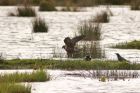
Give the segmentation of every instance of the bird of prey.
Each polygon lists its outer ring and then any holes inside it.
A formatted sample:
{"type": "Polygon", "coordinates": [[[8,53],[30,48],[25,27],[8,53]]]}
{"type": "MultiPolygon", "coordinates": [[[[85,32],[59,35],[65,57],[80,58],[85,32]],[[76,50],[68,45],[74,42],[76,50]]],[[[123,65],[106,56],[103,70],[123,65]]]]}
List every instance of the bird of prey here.
{"type": "Polygon", "coordinates": [[[73,53],[76,52],[75,47],[76,43],[81,40],[86,36],[84,35],[79,35],[81,36],[77,36],[71,39],[70,37],[66,37],[64,40],[65,45],[61,47],[64,48],[67,53],[68,58],[69,57],[72,57],[73,53]]]}
{"type": "Polygon", "coordinates": [[[118,61],[127,61],[128,63],[128,60],[127,60],[120,55],[119,53],[114,53],[117,55],[118,61]]]}

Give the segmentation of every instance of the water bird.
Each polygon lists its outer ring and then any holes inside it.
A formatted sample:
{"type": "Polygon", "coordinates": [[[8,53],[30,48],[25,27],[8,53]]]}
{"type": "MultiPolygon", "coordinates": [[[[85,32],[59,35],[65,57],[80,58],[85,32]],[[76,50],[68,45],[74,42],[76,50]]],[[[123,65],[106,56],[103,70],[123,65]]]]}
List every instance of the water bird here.
{"type": "Polygon", "coordinates": [[[91,56],[90,55],[86,55],[85,57],[85,61],[91,61],[91,56]]]}
{"type": "Polygon", "coordinates": [[[76,52],[75,46],[78,41],[82,40],[85,36],[86,35],[79,35],[81,36],[77,36],[71,39],[70,37],[66,37],[64,40],[65,45],[61,47],[64,49],[65,49],[66,53],[67,51],[67,56],[70,57],[72,57],[73,53],[76,52]]]}
{"type": "Polygon", "coordinates": [[[118,61],[127,61],[128,63],[128,60],[127,60],[120,55],[119,53],[114,53],[117,55],[118,61]]]}

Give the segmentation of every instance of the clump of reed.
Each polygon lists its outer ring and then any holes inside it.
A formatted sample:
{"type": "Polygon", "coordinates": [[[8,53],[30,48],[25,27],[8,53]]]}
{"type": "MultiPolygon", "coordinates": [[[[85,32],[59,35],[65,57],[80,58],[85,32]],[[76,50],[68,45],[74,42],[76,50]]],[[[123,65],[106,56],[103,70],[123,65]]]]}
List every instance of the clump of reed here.
{"type": "Polygon", "coordinates": [[[39,18],[35,18],[33,22],[32,23],[33,28],[33,32],[37,33],[38,32],[48,32],[48,28],[49,28],[47,24],[43,19],[39,18]]]}
{"type": "Polygon", "coordinates": [[[80,44],[76,47],[80,50],[78,51],[74,54],[74,57],[86,57],[84,56],[89,55],[93,58],[104,58],[105,56],[105,52],[100,45],[101,35],[102,35],[101,31],[102,25],[101,27],[101,23],[94,23],[90,21],[84,21],[83,24],[79,25],[78,28],[78,34],[81,35],[85,35],[85,39],[84,37],[83,42],[85,43],[80,45],[80,44]]]}
{"type": "Polygon", "coordinates": [[[140,10],[140,1],[138,0],[135,0],[131,1],[130,8],[131,6],[131,10],[140,10]]]}
{"type": "Polygon", "coordinates": [[[34,9],[29,5],[24,4],[26,5],[22,6],[19,6],[16,11],[16,13],[12,13],[12,12],[7,15],[12,16],[25,17],[35,17],[36,16],[36,12],[35,9],[34,9]]]}
{"type": "Polygon", "coordinates": [[[83,58],[87,55],[89,55],[93,58],[105,58],[105,52],[101,47],[99,43],[100,42],[94,41],[88,41],[90,42],[85,42],[82,44],[80,44],[76,46],[79,50],[78,51],[74,53],[73,57],[76,58],[83,58]]]}
{"type": "Polygon", "coordinates": [[[118,45],[110,46],[113,48],[126,49],[140,49],[140,41],[135,40],[130,42],[125,42],[117,44],[118,45]]]}
{"type": "Polygon", "coordinates": [[[83,24],[79,25],[77,29],[78,29],[78,34],[81,35],[85,35],[86,36],[83,40],[88,41],[95,40],[93,41],[101,40],[101,33],[102,35],[101,30],[102,27],[100,23],[96,23],[86,22],[86,20],[83,24]]]}
{"type": "Polygon", "coordinates": [[[19,16],[24,17],[32,17],[36,16],[36,13],[34,9],[29,6],[24,6],[26,7],[18,7],[17,9],[17,13],[18,11],[17,16],[18,16],[21,17],[19,16]]]}
{"type": "Polygon", "coordinates": [[[108,23],[110,19],[109,20],[109,16],[107,12],[108,11],[102,11],[102,12],[98,14],[94,17],[91,19],[90,20],[91,22],[104,23],[108,23]]]}
{"type": "Polygon", "coordinates": [[[50,75],[46,73],[46,72],[42,70],[37,70],[39,71],[35,71],[31,73],[17,73],[19,72],[8,74],[1,74],[0,77],[0,83],[7,82],[5,83],[9,82],[7,83],[12,82],[41,82],[50,80],[50,75]]]}
{"type": "Polygon", "coordinates": [[[0,93],[31,93],[31,87],[29,86],[22,85],[13,83],[0,83],[0,93]]]}
{"type": "Polygon", "coordinates": [[[52,0],[44,0],[40,2],[39,7],[39,11],[56,11],[55,5],[54,4],[52,0]]]}

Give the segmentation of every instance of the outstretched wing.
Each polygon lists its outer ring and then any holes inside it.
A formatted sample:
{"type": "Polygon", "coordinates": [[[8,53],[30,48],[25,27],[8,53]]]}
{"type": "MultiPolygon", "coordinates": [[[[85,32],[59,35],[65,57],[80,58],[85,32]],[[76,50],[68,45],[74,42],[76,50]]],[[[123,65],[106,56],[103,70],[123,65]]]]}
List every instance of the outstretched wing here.
{"type": "Polygon", "coordinates": [[[75,45],[78,41],[82,40],[85,36],[86,35],[80,35],[82,36],[77,36],[71,39],[73,44],[75,45]]]}

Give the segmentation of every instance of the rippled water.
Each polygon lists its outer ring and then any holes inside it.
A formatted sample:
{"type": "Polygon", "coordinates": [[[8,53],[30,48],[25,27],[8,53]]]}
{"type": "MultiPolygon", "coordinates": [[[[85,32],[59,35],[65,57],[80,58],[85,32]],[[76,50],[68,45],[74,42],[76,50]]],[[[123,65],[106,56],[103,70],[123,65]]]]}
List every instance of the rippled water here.
{"type": "MultiPolygon", "coordinates": [[[[45,20],[48,23],[49,27],[49,32],[47,33],[32,33],[32,23],[33,19],[32,17],[28,18],[18,17],[8,17],[7,15],[9,11],[14,11],[16,7],[12,6],[8,7],[0,7],[0,51],[3,55],[5,58],[10,59],[17,58],[17,57],[25,59],[26,58],[52,58],[53,56],[54,48],[58,47],[58,53],[65,53],[65,51],[61,48],[64,43],[63,44],[63,39],[68,36],[73,37],[77,28],[77,25],[83,20],[89,19],[92,16],[105,9],[106,8],[102,6],[93,8],[95,7],[84,8],[82,12],[38,12],[38,16],[45,20]]],[[[114,6],[116,7],[111,7],[111,9],[114,15],[110,18],[110,22],[108,23],[102,24],[102,32],[103,34],[101,43],[104,48],[105,46],[106,55],[107,59],[116,59],[116,57],[114,53],[118,52],[119,53],[128,60],[137,62],[140,61],[140,51],[138,50],[129,50],[111,49],[107,47],[110,46],[110,45],[120,43],[118,42],[131,41],[136,39],[140,39],[139,34],[140,36],[140,12],[138,11],[133,11],[129,10],[129,7],[125,6],[120,7],[114,6]]]]}

